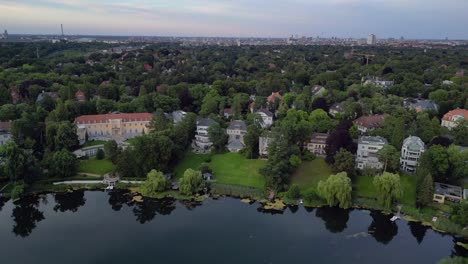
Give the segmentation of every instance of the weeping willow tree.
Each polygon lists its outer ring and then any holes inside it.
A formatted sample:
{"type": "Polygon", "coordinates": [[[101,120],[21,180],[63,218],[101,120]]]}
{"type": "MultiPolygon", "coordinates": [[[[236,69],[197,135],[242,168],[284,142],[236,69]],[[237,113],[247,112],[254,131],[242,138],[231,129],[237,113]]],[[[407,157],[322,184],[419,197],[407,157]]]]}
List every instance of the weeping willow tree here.
{"type": "Polygon", "coordinates": [[[400,177],[398,174],[394,174],[385,172],[383,174],[375,177],[373,181],[377,196],[377,199],[380,204],[386,208],[390,208],[393,201],[398,199],[402,196],[402,191],[400,181],[400,177]]]}
{"type": "Polygon", "coordinates": [[[329,206],[335,206],[337,205],[341,208],[349,208],[352,204],[352,200],[351,191],[352,193],[351,179],[348,177],[346,172],[342,172],[329,176],[328,180],[318,182],[318,194],[326,200],[329,206]]]}

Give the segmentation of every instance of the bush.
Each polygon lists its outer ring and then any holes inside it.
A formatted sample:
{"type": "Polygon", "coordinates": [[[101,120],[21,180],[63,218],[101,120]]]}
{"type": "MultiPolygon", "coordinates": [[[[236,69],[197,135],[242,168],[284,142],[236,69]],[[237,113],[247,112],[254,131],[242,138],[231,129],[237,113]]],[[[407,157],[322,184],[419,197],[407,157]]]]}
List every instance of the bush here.
{"type": "Polygon", "coordinates": [[[204,162],[198,167],[199,172],[200,170],[202,174],[205,173],[212,173],[212,172],[211,168],[210,168],[208,163],[204,162]]]}
{"type": "Polygon", "coordinates": [[[299,199],[301,195],[300,192],[299,186],[297,184],[293,184],[289,189],[286,195],[289,199],[299,199]]]}
{"type": "Polygon", "coordinates": [[[10,193],[11,198],[13,199],[17,199],[21,197],[24,194],[26,186],[24,182],[17,182],[13,187],[10,193]]]}
{"type": "Polygon", "coordinates": [[[289,159],[289,164],[290,162],[291,166],[297,168],[301,163],[302,162],[300,158],[298,157],[300,156],[295,155],[291,155],[289,159]]]}
{"type": "Polygon", "coordinates": [[[104,151],[101,149],[100,148],[97,152],[96,157],[97,160],[101,160],[104,159],[105,155],[104,151]]]}
{"type": "Polygon", "coordinates": [[[306,148],[306,150],[304,150],[302,158],[303,158],[303,160],[307,161],[311,161],[316,159],[316,157],[313,153],[309,152],[306,148]]]}
{"type": "Polygon", "coordinates": [[[304,200],[308,202],[323,201],[323,200],[314,190],[310,189],[311,190],[306,191],[303,195],[304,200]]]}

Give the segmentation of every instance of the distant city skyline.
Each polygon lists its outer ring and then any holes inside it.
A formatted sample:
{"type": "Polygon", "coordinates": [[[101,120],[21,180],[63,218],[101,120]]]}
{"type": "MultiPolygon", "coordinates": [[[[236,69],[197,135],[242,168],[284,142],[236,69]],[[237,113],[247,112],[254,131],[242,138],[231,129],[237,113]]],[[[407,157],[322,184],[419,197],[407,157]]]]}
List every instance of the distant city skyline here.
{"type": "Polygon", "coordinates": [[[0,0],[0,31],[7,29],[10,34],[61,34],[60,24],[64,25],[65,35],[113,35],[136,36],[182,36],[233,37],[287,37],[292,34],[302,36],[341,37],[366,38],[370,34],[375,34],[378,39],[386,38],[427,39],[468,39],[468,17],[465,13],[468,9],[468,1],[464,0],[323,0],[292,0],[286,1],[264,0],[201,0],[197,1],[185,0],[157,1],[145,0],[140,1],[129,0],[0,0]]]}

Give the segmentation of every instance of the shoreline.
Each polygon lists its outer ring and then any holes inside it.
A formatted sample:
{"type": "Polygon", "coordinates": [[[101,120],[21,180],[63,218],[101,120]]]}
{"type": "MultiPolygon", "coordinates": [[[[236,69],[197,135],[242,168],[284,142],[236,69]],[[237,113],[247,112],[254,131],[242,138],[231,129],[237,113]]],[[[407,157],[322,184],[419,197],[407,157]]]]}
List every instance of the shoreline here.
{"type": "MultiPolygon", "coordinates": [[[[144,198],[155,199],[161,199],[170,198],[182,201],[192,201],[201,202],[209,198],[231,197],[239,199],[242,202],[246,202],[250,203],[257,202],[261,204],[263,209],[267,211],[283,212],[289,206],[302,206],[310,208],[319,208],[328,205],[322,201],[304,201],[303,205],[296,201],[281,197],[277,197],[272,202],[265,198],[249,196],[250,195],[235,195],[227,193],[209,193],[201,195],[192,195],[188,196],[180,194],[179,191],[169,190],[152,197],[148,197],[142,196],[138,189],[139,184],[125,183],[120,183],[115,186],[115,190],[128,190],[133,197],[137,197],[134,202],[142,202],[144,198]]],[[[468,238],[468,228],[463,228],[453,223],[447,218],[437,219],[437,222],[430,221],[430,217],[419,212],[418,214],[409,212],[418,209],[405,206],[401,213],[401,218],[409,222],[418,222],[425,226],[429,227],[435,231],[446,234],[468,238]]],[[[104,191],[107,185],[101,183],[73,184],[56,184],[49,182],[50,183],[35,184],[31,185],[31,190],[29,190],[23,195],[36,195],[50,193],[63,193],[81,190],[90,191],[104,191]]],[[[354,199],[351,209],[374,210],[384,214],[393,214],[394,207],[389,210],[383,208],[370,199],[354,199]]]]}

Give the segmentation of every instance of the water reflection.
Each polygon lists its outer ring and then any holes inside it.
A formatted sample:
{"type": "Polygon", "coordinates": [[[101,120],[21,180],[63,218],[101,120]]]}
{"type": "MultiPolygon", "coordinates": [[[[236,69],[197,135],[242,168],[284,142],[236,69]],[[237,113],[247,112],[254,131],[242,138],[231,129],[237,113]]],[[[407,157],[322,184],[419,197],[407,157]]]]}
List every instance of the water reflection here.
{"type": "Polygon", "coordinates": [[[84,197],[84,192],[83,190],[79,190],[77,191],[70,192],[64,193],[58,193],[54,195],[54,199],[56,203],[56,204],[53,209],[57,212],[57,211],[64,212],[68,211],[75,212],[79,209],[78,208],[85,205],[86,200],[84,197]]]}
{"type": "Polygon", "coordinates": [[[333,233],[339,233],[344,231],[347,227],[347,223],[349,219],[349,214],[351,210],[347,209],[341,209],[337,207],[321,207],[316,209],[316,216],[324,220],[326,229],[333,233]]]}
{"type": "Polygon", "coordinates": [[[164,215],[169,215],[176,208],[174,199],[162,199],[158,200],[154,199],[144,199],[144,201],[140,203],[135,204],[135,208],[134,206],[133,211],[137,221],[142,224],[149,222],[154,219],[157,214],[164,215]]]}
{"type": "Polygon", "coordinates": [[[111,192],[109,192],[109,198],[108,202],[111,206],[111,208],[115,211],[120,211],[124,204],[128,204],[132,199],[132,197],[129,190],[115,190],[111,192]]]}
{"type": "Polygon", "coordinates": [[[407,223],[410,229],[411,233],[416,239],[419,244],[423,241],[425,235],[427,230],[430,228],[428,227],[416,222],[411,221],[407,223]]]}
{"type": "Polygon", "coordinates": [[[43,214],[44,213],[38,210],[39,202],[39,197],[33,196],[28,196],[30,197],[25,197],[18,201],[14,201],[15,207],[12,212],[12,217],[14,221],[13,232],[17,236],[25,237],[29,236],[35,227],[37,223],[45,219],[43,214]]]}
{"type": "Polygon", "coordinates": [[[380,213],[376,211],[372,211],[370,214],[373,220],[369,227],[368,226],[368,231],[375,239],[377,241],[384,244],[388,244],[398,233],[398,226],[394,222],[390,221],[391,215],[385,215],[380,213]]]}

